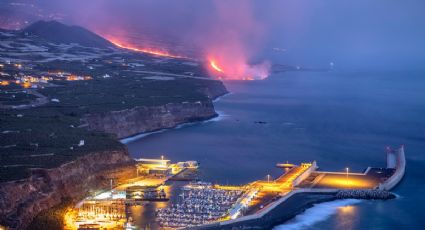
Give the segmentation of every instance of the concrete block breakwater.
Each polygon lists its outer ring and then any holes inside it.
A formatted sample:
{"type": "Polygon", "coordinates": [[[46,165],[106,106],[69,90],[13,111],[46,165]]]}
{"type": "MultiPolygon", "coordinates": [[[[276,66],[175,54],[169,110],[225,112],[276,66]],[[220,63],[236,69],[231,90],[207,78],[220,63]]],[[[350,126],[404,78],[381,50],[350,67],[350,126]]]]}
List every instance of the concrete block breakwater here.
{"type": "Polygon", "coordinates": [[[299,178],[306,182],[301,182],[298,186],[294,183],[291,191],[286,194],[257,212],[231,220],[224,221],[193,227],[187,229],[227,229],[231,230],[236,229],[270,229],[278,224],[286,222],[315,204],[340,199],[352,199],[385,200],[397,198],[389,190],[395,187],[403,178],[405,171],[406,163],[405,158],[404,149],[402,146],[399,150],[387,152],[387,168],[368,168],[365,173],[348,173],[348,168],[345,173],[319,172],[315,172],[316,164],[314,163],[313,169],[304,171],[299,178]]]}
{"type": "Polygon", "coordinates": [[[336,198],[339,199],[382,199],[380,200],[394,199],[396,196],[392,193],[388,191],[375,189],[368,189],[366,190],[342,190],[338,192],[337,191],[336,198]]]}

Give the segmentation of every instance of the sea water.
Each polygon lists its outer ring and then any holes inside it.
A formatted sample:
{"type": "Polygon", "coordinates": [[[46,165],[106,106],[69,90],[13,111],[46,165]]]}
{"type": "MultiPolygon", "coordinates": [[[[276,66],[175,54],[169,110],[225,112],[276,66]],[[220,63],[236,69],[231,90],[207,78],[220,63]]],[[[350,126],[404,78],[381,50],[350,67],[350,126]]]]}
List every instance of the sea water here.
{"type": "Polygon", "coordinates": [[[407,171],[404,179],[394,191],[400,198],[387,201],[370,201],[323,204],[314,207],[284,225],[293,229],[417,229],[425,224],[425,184],[425,74],[410,72],[345,72],[336,70],[331,72],[289,72],[274,74],[264,81],[250,81],[226,82],[226,86],[232,93],[215,103],[215,108],[223,114],[218,121],[201,123],[146,136],[126,143],[133,157],[158,158],[162,155],[173,161],[196,160],[201,164],[201,174],[203,180],[225,184],[242,184],[265,178],[269,174],[276,178],[283,172],[274,164],[285,162],[298,163],[316,160],[321,169],[332,171],[344,171],[347,166],[352,171],[362,171],[368,166],[385,167],[386,153],[385,146],[398,147],[404,143],[407,161],[407,171]],[[314,216],[314,221],[309,220],[314,216]]]}

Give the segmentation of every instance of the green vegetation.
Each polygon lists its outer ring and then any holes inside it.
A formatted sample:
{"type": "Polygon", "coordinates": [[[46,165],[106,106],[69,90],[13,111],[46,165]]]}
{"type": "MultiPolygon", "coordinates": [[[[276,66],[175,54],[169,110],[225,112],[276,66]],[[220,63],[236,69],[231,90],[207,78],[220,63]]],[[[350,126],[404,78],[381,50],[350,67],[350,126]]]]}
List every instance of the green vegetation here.
{"type": "Polygon", "coordinates": [[[89,81],[55,82],[54,83],[61,86],[55,87],[50,87],[40,90],[41,93],[51,98],[56,98],[60,100],[60,108],[70,113],[80,114],[83,113],[102,112],[114,110],[120,110],[137,106],[143,106],[162,105],[168,103],[188,101],[195,101],[207,99],[205,95],[197,89],[207,88],[209,83],[204,80],[179,78],[171,81],[146,80],[138,76],[132,77],[120,77],[104,79],[97,79],[89,81]]]}
{"type": "Polygon", "coordinates": [[[91,132],[81,128],[77,128],[80,119],[76,116],[64,114],[61,110],[54,107],[47,106],[26,110],[3,110],[0,116],[1,129],[0,138],[0,181],[19,179],[23,178],[29,175],[28,168],[51,168],[93,151],[112,150],[121,148],[121,144],[109,135],[102,133],[91,132]],[[78,146],[80,140],[84,140],[84,146],[78,146]]]}
{"type": "MultiPolygon", "coordinates": [[[[205,92],[211,88],[222,87],[221,82],[208,80],[182,77],[174,77],[169,80],[153,80],[144,78],[158,75],[139,72],[127,66],[106,60],[101,61],[97,60],[91,63],[71,62],[66,61],[45,63],[30,69],[31,73],[44,73],[50,70],[92,76],[93,80],[77,81],[54,80],[50,82],[50,86],[36,90],[47,97],[49,102],[41,106],[27,109],[0,109],[0,182],[25,178],[29,176],[31,168],[53,168],[91,152],[107,150],[122,149],[122,144],[112,135],[90,131],[80,126],[82,117],[86,114],[122,110],[142,106],[152,106],[170,103],[192,102],[209,100],[205,92]],[[101,77],[107,73],[113,77],[107,78],[101,77]],[[94,70],[86,67],[90,65],[95,65],[94,70]],[[80,140],[84,140],[84,145],[79,146],[80,140]]],[[[37,96],[26,93],[24,89],[11,84],[7,86],[0,86],[0,103],[7,105],[27,104],[37,96]]],[[[162,67],[167,65],[176,67],[174,72],[181,75],[184,69],[192,71],[201,68],[179,64],[174,60],[161,63],[159,66],[155,64],[150,64],[149,71],[160,72],[162,67]]],[[[130,60],[129,62],[135,62],[138,60],[130,60]]],[[[144,66],[142,71],[147,71],[144,66]]]]}
{"type": "Polygon", "coordinates": [[[4,104],[5,105],[17,105],[30,103],[32,101],[37,98],[37,96],[30,94],[27,93],[23,90],[18,90],[10,91],[4,90],[6,91],[0,91],[0,103],[4,104]]]}

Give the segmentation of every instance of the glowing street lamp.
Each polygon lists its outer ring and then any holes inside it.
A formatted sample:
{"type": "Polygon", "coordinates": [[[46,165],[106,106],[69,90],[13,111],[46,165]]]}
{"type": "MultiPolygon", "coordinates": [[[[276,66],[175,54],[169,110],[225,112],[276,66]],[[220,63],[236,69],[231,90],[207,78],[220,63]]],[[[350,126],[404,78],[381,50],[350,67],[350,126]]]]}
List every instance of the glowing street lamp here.
{"type": "Polygon", "coordinates": [[[270,183],[270,175],[268,173],[267,178],[268,183],[270,183]]]}
{"type": "Polygon", "coordinates": [[[348,177],[349,169],[347,166],[346,171],[346,182],[348,185],[348,177]]]}

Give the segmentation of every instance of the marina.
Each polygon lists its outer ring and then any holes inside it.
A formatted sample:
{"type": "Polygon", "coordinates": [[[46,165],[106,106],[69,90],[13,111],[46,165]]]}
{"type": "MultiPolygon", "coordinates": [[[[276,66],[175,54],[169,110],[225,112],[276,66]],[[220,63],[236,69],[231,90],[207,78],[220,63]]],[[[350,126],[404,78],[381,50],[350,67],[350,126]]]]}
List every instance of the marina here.
{"type": "Polygon", "coordinates": [[[0,172],[0,230],[119,230],[309,230],[418,229],[425,225],[425,187],[425,154],[425,64],[425,2],[420,0],[406,2],[366,1],[226,1],[210,0],[166,1],[94,0],[90,1],[4,0],[0,4],[0,172]]]}
{"type": "Polygon", "coordinates": [[[259,224],[264,227],[264,218],[272,219],[277,222],[282,221],[282,217],[274,214],[282,206],[288,206],[297,197],[303,197],[309,205],[313,203],[331,200],[352,198],[361,199],[391,199],[395,197],[390,191],[403,178],[405,166],[404,146],[399,149],[387,152],[387,168],[376,168],[368,167],[363,173],[351,172],[347,168],[345,172],[333,172],[319,171],[317,162],[303,163],[298,165],[286,163],[282,175],[273,180],[268,175],[266,180],[257,180],[245,185],[237,186],[222,185],[199,181],[189,181],[175,187],[173,178],[186,170],[199,170],[199,164],[194,161],[183,163],[171,164],[169,160],[163,159],[148,159],[136,160],[138,177],[130,179],[125,183],[114,187],[111,181],[111,190],[87,198],[79,203],[72,211],[68,212],[68,229],[107,228],[122,228],[131,229],[135,228],[131,215],[135,215],[130,207],[135,206],[144,206],[150,203],[163,203],[154,212],[154,229],[186,228],[217,229],[230,229],[259,224]],[[170,189],[174,186],[177,192],[171,193],[170,189]]]}
{"type": "Polygon", "coordinates": [[[177,203],[173,204],[166,208],[157,211],[157,219],[162,227],[171,227],[176,228],[196,226],[217,221],[221,219],[227,219],[229,209],[233,207],[238,199],[239,199],[245,191],[241,188],[229,188],[225,189],[214,186],[212,184],[203,182],[199,182],[195,183],[192,183],[183,187],[177,203]]]}

